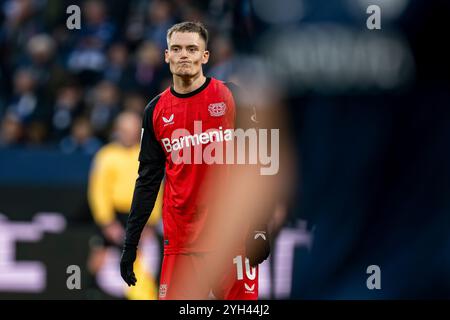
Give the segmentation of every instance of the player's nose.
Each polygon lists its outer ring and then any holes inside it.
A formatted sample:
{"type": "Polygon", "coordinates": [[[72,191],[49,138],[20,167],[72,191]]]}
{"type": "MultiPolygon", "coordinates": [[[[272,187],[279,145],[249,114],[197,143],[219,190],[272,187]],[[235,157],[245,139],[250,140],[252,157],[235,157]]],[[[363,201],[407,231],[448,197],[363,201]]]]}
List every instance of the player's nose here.
{"type": "Polygon", "coordinates": [[[187,59],[188,55],[187,49],[186,48],[182,48],[181,51],[180,55],[180,59],[187,59]]]}

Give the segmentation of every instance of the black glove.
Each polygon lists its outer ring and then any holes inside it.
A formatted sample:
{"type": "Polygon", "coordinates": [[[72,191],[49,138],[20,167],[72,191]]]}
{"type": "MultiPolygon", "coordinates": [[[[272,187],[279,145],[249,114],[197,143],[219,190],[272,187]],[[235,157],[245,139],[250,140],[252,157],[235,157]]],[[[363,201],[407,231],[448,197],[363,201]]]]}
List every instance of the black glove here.
{"type": "Polygon", "coordinates": [[[261,263],[269,257],[270,251],[270,241],[268,231],[266,226],[265,226],[254,229],[254,231],[250,232],[246,242],[246,255],[250,262],[250,266],[252,267],[256,266],[261,263]]]}
{"type": "Polygon", "coordinates": [[[128,285],[129,286],[133,286],[136,284],[137,280],[133,271],[133,265],[136,258],[136,254],[137,248],[133,246],[130,246],[124,245],[121,257],[120,265],[120,269],[121,275],[124,280],[128,285]]]}

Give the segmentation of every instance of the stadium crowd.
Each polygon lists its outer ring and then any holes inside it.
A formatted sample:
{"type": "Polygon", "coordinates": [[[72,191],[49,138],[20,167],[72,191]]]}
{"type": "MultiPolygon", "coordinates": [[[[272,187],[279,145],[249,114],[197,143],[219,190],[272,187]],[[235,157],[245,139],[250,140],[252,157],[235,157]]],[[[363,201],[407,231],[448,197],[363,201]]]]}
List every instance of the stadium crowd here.
{"type": "Polygon", "coordinates": [[[0,148],[33,147],[59,148],[63,153],[81,152],[92,155],[104,144],[112,138],[112,126],[117,115],[123,111],[131,111],[142,113],[149,100],[170,85],[170,73],[164,62],[163,52],[166,47],[166,30],[174,23],[185,20],[195,20],[205,22],[212,36],[209,48],[213,53],[207,68],[207,74],[227,81],[233,71],[233,33],[241,31],[233,29],[237,1],[189,1],[179,0],[169,1],[153,0],[109,1],[97,0],[75,1],[43,0],[9,0],[2,2],[0,10],[0,148]],[[70,15],[65,12],[70,4],[77,4],[81,10],[81,29],[68,30],[66,21],[70,15]]]}

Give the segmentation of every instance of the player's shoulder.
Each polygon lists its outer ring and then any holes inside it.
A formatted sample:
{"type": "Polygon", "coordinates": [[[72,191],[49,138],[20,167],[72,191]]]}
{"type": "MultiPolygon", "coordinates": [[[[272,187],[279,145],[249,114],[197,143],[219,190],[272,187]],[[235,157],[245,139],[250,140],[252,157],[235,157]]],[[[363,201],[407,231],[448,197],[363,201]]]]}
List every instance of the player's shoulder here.
{"type": "Polygon", "coordinates": [[[150,101],[146,106],[144,110],[144,113],[147,114],[153,111],[159,102],[160,102],[161,98],[167,94],[167,90],[164,91],[160,93],[150,100],[150,101]]]}
{"type": "Polygon", "coordinates": [[[229,89],[232,93],[235,92],[241,91],[241,88],[235,83],[231,81],[223,81],[222,84],[229,89]]]}
{"type": "Polygon", "coordinates": [[[225,90],[229,91],[232,95],[234,98],[241,96],[242,92],[242,90],[240,86],[239,86],[235,83],[231,81],[223,81],[217,80],[217,83],[225,89],[223,90],[225,90]]]}
{"type": "Polygon", "coordinates": [[[143,128],[144,127],[152,127],[153,125],[153,119],[155,114],[158,114],[158,111],[154,111],[158,108],[162,108],[160,106],[162,101],[164,101],[167,96],[169,89],[166,89],[166,90],[162,92],[153,98],[146,106],[144,110],[143,128]]]}
{"type": "Polygon", "coordinates": [[[228,90],[232,92],[235,91],[239,90],[239,86],[233,82],[229,81],[227,81],[219,80],[213,77],[211,77],[211,79],[210,83],[214,86],[220,89],[228,90]]]}
{"type": "Polygon", "coordinates": [[[222,86],[229,92],[236,102],[237,101],[241,101],[243,96],[243,91],[240,86],[235,83],[231,81],[219,81],[221,85],[222,86]]]}

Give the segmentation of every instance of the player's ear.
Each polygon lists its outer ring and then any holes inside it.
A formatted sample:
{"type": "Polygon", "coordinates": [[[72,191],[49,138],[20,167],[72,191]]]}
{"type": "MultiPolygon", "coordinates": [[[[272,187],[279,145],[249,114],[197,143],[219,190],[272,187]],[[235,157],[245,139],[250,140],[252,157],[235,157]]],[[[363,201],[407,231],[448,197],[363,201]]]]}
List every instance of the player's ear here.
{"type": "Polygon", "coordinates": [[[169,54],[168,49],[165,49],[165,62],[168,63],[169,63],[169,55],[168,57],[169,54]]]}
{"type": "Polygon", "coordinates": [[[203,52],[202,63],[202,64],[206,64],[209,60],[209,52],[210,51],[206,50],[203,52]]]}

